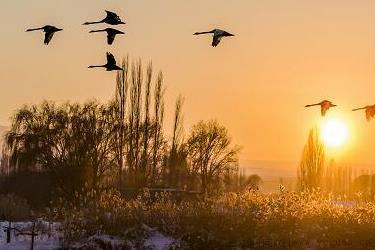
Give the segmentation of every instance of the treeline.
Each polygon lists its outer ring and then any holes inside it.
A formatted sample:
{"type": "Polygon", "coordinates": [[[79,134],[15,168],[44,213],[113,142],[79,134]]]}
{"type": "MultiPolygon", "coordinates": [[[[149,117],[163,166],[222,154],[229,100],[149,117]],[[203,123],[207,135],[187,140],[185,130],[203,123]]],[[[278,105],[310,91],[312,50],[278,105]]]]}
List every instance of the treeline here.
{"type": "Polygon", "coordinates": [[[117,74],[115,97],[107,103],[96,101],[90,101],[83,104],[73,103],[58,104],[46,101],[39,105],[26,105],[19,109],[13,117],[11,128],[5,137],[4,149],[0,172],[2,176],[0,182],[1,190],[11,192],[25,185],[24,192],[30,192],[39,185],[45,192],[61,194],[68,198],[81,190],[115,188],[122,190],[146,187],[159,188],[170,188],[203,192],[213,192],[238,189],[248,184],[238,171],[238,157],[239,147],[233,146],[227,129],[214,120],[197,122],[186,137],[183,132],[183,97],[177,97],[173,119],[173,130],[167,132],[164,128],[164,100],[165,88],[161,71],[155,78],[151,63],[144,69],[140,60],[131,63],[125,58],[122,64],[124,71],[117,74]],[[33,186],[37,178],[38,184],[33,186]],[[170,140],[166,134],[171,134],[170,140]]]}
{"type": "Polygon", "coordinates": [[[302,157],[298,171],[298,177],[297,190],[302,191],[310,191],[318,189],[327,193],[335,195],[355,197],[369,198],[373,199],[375,194],[375,175],[370,173],[369,171],[360,171],[347,165],[337,165],[333,159],[328,161],[327,158],[325,146],[320,136],[320,131],[318,127],[316,127],[310,130],[308,138],[303,151],[302,157]]]}

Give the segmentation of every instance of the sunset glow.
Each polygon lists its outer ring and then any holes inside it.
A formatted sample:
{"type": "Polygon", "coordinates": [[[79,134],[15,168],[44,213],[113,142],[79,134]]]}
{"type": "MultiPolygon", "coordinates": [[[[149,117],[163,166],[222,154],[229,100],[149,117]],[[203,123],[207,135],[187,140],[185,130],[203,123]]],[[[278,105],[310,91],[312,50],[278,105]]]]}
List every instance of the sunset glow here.
{"type": "Polygon", "coordinates": [[[347,141],[349,136],[349,132],[347,124],[343,121],[338,119],[331,119],[324,122],[323,122],[322,126],[321,135],[324,142],[327,147],[331,147],[335,148],[339,147],[343,145],[348,142],[347,141]]]}

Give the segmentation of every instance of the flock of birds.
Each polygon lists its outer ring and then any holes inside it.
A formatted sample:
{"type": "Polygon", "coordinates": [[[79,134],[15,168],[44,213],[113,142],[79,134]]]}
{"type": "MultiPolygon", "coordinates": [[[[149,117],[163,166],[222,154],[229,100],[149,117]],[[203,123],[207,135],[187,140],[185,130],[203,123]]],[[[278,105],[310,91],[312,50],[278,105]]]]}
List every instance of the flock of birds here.
{"type": "MultiPolygon", "coordinates": [[[[304,107],[320,106],[321,110],[321,115],[324,116],[329,109],[333,107],[334,107],[338,106],[334,104],[330,101],[326,100],[322,101],[323,102],[312,104],[307,105],[304,107]]],[[[353,109],[352,111],[365,110],[366,117],[367,121],[369,121],[373,118],[375,117],[375,105],[366,105],[368,106],[353,109]]]]}
{"type": "MultiPolygon", "coordinates": [[[[192,35],[197,35],[212,34],[213,38],[211,46],[216,47],[221,42],[222,38],[234,36],[234,35],[230,33],[220,29],[212,29],[214,30],[203,32],[197,32],[192,35]]],[[[104,23],[110,25],[118,25],[125,24],[117,14],[113,12],[106,10],[106,17],[100,21],[86,22],[82,25],[88,25],[104,23]]],[[[56,32],[64,30],[50,25],[47,25],[40,28],[28,29],[27,28],[26,32],[41,30],[45,33],[44,44],[48,45],[56,32]]],[[[100,67],[104,68],[108,71],[123,70],[121,67],[117,66],[115,58],[111,53],[107,52],[107,63],[103,65],[99,65],[89,66],[89,68],[96,68],[100,67]]],[[[126,34],[119,30],[112,28],[105,28],[107,29],[92,30],[88,33],[107,32],[107,44],[112,45],[117,35],[121,35],[126,34]]],[[[321,106],[321,115],[324,116],[329,109],[336,106],[331,101],[325,100],[319,103],[307,105],[304,107],[321,106]]],[[[368,122],[375,117],[375,105],[369,105],[361,108],[352,109],[354,110],[352,111],[365,110],[366,118],[368,122]]]]}
{"type": "MultiPolygon", "coordinates": [[[[104,23],[110,25],[116,25],[127,24],[122,21],[120,17],[116,13],[106,10],[106,17],[100,21],[86,22],[82,25],[88,25],[104,23]]],[[[51,25],[46,25],[40,28],[27,29],[26,32],[41,30],[45,33],[44,44],[48,45],[52,39],[55,33],[64,30],[51,25]]],[[[223,30],[217,29],[213,29],[215,30],[204,32],[197,32],[193,35],[213,34],[212,46],[215,47],[220,43],[223,37],[235,36],[230,33],[223,30]]],[[[104,68],[108,71],[123,70],[121,67],[117,66],[115,58],[111,53],[107,52],[107,63],[103,65],[99,65],[89,66],[89,68],[96,68],[100,67],[104,68]]],[[[107,32],[107,41],[108,45],[112,45],[115,39],[116,35],[121,35],[126,34],[119,30],[112,28],[105,28],[107,29],[92,30],[88,33],[107,32]]]]}

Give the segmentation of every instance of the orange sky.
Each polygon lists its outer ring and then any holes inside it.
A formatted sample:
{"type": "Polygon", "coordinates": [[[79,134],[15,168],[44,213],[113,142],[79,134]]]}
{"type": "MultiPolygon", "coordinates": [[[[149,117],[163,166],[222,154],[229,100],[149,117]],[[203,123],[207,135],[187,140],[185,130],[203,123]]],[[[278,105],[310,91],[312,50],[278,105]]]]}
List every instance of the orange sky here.
{"type": "Polygon", "coordinates": [[[112,51],[118,59],[127,54],[134,58],[141,57],[145,62],[152,59],[155,69],[163,70],[167,86],[167,112],[172,111],[175,98],[181,92],[185,97],[185,126],[187,131],[197,120],[215,118],[228,127],[236,143],[243,146],[241,158],[256,160],[298,160],[309,129],[319,118],[318,109],[304,110],[303,105],[327,98],[341,106],[328,114],[332,116],[344,116],[351,127],[350,148],[343,159],[350,163],[374,163],[375,120],[371,123],[366,122],[362,113],[350,113],[351,108],[375,103],[375,2],[370,0],[354,1],[337,0],[327,1],[312,1],[198,0],[134,0],[130,1],[118,0],[62,0],[48,1],[4,0],[1,4],[0,14],[1,30],[0,63],[0,125],[8,125],[11,113],[22,104],[39,102],[44,99],[60,101],[81,101],[93,98],[107,100],[113,95],[115,74],[99,70],[88,70],[86,66],[104,62],[106,51],[112,51]],[[113,47],[106,46],[104,34],[87,34],[90,28],[80,25],[84,22],[103,18],[104,9],[115,10],[129,23],[122,28],[128,34],[116,40],[113,47]],[[216,48],[210,47],[210,37],[193,37],[192,32],[209,30],[215,27],[222,28],[237,35],[225,40],[216,48]],[[42,33],[24,33],[26,28],[48,24],[64,28],[63,32],[56,34],[48,48],[42,44],[42,33]]]}

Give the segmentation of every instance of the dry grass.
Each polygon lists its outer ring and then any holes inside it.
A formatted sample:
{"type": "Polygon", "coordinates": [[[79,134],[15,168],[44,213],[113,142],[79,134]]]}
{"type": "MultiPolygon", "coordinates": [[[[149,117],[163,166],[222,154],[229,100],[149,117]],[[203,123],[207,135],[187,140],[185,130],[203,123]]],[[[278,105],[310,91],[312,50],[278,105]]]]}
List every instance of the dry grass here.
{"type": "Polygon", "coordinates": [[[152,198],[147,190],[136,199],[129,201],[124,200],[114,192],[107,192],[99,196],[94,191],[84,196],[77,195],[78,206],[72,204],[62,209],[54,210],[60,218],[64,218],[64,228],[68,239],[74,239],[94,234],[97,230],[114,235],[124,235],[125,231],[143,224],[151,226],[186,243],[190,247],[196,248],[251,247],[272,248],[276,247],[294,249],[304,248],[311,245],[317,245],[321,248],[329,249],[352,248],[353,246],[374,247],[372,240],[375,227],[375,203],[371,202],[340,203],[340,198],[334,200],[331,196],[316,192],[298,194],[285,192],[280,194],[265,195],[252,192],[236,193],[228,193],[213,197],[194,201],[175,202],[166,194],[160,194],[152,198]]]}

